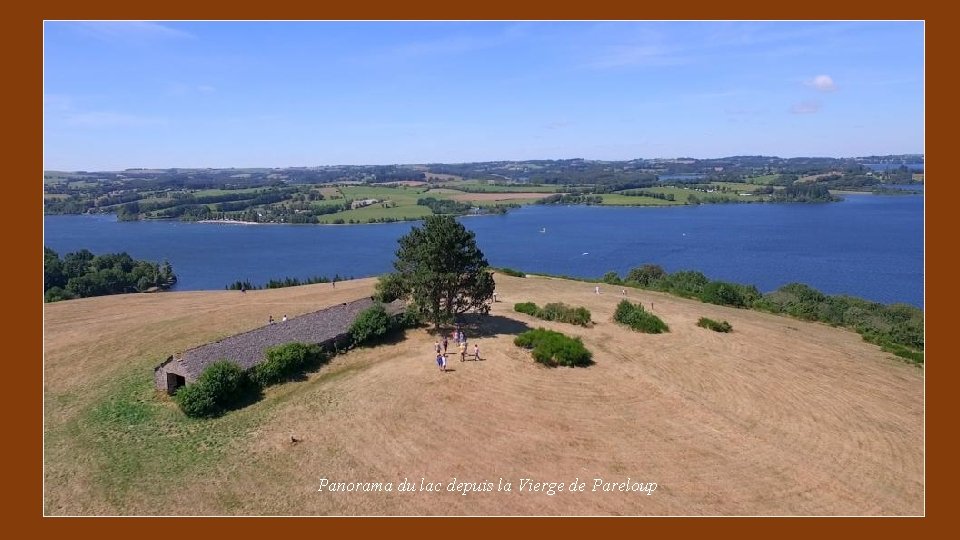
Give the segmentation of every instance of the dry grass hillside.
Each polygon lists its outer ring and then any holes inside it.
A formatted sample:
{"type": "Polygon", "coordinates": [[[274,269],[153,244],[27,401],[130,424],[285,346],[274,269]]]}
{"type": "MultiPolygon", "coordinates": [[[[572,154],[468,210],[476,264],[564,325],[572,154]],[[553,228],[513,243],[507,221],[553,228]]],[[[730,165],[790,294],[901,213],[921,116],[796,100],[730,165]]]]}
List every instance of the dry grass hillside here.
{"type": "Polygon", "coordinates": [[[662,336],[635,333],[611,321],[621,288],[602,285],[598,296],[592,284],[537,277],[515,278],[497,274],[499,299],[489,318],[467,331],[471,342],[480,344],[482,361],[451,362],[452,371],[440,374],[432,358],[433,335],[425,329],[411,330],[391,344],[349,351],[300,381],[269,388],[262,400],[214,420],[187,420],[170,399],[152,390],[152,368],[174,352],[265,324],[268,316],[296,315],[371,294],[374,279],[262,291],[189,292],[92,298],[44,305],[45,509],[47,514],[256,515],[918,515],[924,512],[923,369],[903,362],[847,330],[631,289],[628,298],[645,303],[672,329],[662,336]],[[582,337],[597,363],[589,368],[544,368],[512,343],[515,333],[540,326],[582,337]],[[542,321],[512,311],[513,303],[561,301],[590,309],[595,325],[591,328],[542,321]],[[441,492],[317,492],[323,479],[346,482],[441,482],[441,492]],[[454,476],[457,482],[512,482],[511,492],[450,493],[445,489],[454,476]],[[518,491],[521,478],[541,482],[585,482],[583,493],[518,491]],[[595,481],[620,482],[657,482],[654,493],[591,491],[595,481]],[[735,331],[722,335],[694,325],[700,316],[730,321],[735,331]]]}

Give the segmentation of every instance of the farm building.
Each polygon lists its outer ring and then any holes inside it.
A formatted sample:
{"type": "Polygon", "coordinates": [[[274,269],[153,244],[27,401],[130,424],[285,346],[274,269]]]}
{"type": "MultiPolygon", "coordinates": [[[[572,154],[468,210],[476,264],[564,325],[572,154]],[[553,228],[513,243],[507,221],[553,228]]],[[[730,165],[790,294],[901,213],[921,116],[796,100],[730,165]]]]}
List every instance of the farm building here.
{"type": "MultiPolygon", "coordinates": [[[[172,394],[182,386],[194,382],[209,364],[226,357],[246,370],[265,361],[265,350],[274,346],[294,342],[313,344],[330,345],[347,339],[349,327],[360,312],[374,305],[374,301],[368,297],[351,302],[340,304],[284,321],[274,323],[187,350],[169,357],[155,368],[154,376],[156,388],[172,394]]],[[[403,311],[403,304],[398,301],[385,305],[388,315],[395,315],[403,311]]]]}

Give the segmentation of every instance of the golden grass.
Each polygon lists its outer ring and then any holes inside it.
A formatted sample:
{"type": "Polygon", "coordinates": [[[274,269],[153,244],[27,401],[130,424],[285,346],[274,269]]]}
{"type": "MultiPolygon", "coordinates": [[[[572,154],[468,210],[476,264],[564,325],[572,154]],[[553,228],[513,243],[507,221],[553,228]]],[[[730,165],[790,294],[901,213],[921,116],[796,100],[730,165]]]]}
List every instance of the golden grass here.
{"type": "Polygon", "coordinates": [[[450,362],[453,371],[441,374],[432,360],[433,334],[413,329],[398,343],[344,353],[305,380],[270,388],[262,401],[213,421],[187,421],[167,398],[152,394],[152,367],[177,350],[262,325],[269,314],[292,316],[372,293],[373,279],[262,291],[196,292],[114,296],[45,305],[45,508],[49,514],[574,515],[922,514],[923,510],[923,371],[879,350],[851,331],[631,289],[627,297],[643,303],[670,325],[670,334],[636,334],[610,321],[621,289],[601,284],[602,295],[594,294],[593,284],[538,277],[516,278],[496,274],[499,301],[481,329],[469,331],[470,343],[479,343],[484,361],[450,362]],[[517,331],[540,326],[582,337],[597,364],[583,369],[543,368],[511,343],[517,331]],[[317,493],[321,477],[341,481],[451,481],[512,481],[513,493],[317,493]],[[512,311],[519,301],[561,302],[589,308],[596,323],[592,329],[538,320],[512,311]],[[569,482],[578,477],[587,483],[586,493],[517,493],[519,478],[569,482]],[[622,482],[626,477],[659,484],[653,495],[590,492],[593,477],[622,482]],[[695,326],[701,316],[730,321],[735,332],[720,334],[695,326]]]}

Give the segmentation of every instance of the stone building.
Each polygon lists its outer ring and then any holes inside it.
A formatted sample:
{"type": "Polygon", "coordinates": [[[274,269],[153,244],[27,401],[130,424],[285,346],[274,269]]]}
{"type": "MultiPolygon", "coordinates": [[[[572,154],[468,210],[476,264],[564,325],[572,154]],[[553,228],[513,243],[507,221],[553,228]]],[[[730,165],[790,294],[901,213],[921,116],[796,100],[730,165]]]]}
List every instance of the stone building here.
{"type": "MultiPolygon", "coordinates": [[[[358,300],[333,306],[284,321],[280,321],[217,341],[196,347],[171,356],[155,368],[154,376],[156,388],[172,395],[180,387],[195,381],[208,365],[218,360],[227,359],[237,363],[242,369],[249,369],[265,360],[265,350],[274,346],[294,342],[328,345],[347,341],[349,327],[360,312],[374,305],[374,301],[368,297],[358,300]]],[[[403,311],[403,304],[397,301],[386,305],[388,315],[396,315],[403,311]]]]}

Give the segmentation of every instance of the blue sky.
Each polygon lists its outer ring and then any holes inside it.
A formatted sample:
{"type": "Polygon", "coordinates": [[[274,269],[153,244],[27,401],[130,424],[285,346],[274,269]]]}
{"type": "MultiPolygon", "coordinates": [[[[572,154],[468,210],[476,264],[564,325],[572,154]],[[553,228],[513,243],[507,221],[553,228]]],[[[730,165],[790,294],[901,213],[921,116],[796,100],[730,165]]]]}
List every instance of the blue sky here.
{"type": "Polygon", "coordinates": [[[112,170],[133,167],[263,167],[579,158],[612,160],[679,156],[702,158],[734,155],[847,156],[922,152],[924,147],[923,22],[99,22],[46,22],[44,26],[44,167],[52,170],[112,170]]]}

